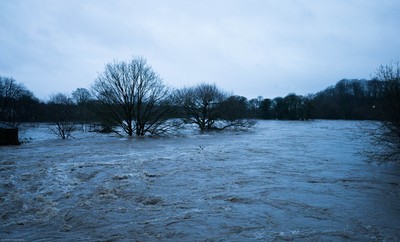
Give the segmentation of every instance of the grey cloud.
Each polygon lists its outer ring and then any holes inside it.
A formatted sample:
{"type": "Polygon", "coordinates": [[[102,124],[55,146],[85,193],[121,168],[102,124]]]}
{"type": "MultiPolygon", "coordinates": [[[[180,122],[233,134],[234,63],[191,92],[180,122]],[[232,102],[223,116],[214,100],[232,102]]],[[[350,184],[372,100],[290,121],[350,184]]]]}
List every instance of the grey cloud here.
{"type": "Polygon", "coordinates": [[[272,97],[293,92],[304,94],[320,90],[343,78],[367,78],[379,64],[398,58],[400,51],[399,33],[400,29],[399,2],[394,0],[374,1],[345,0],[331,1],[302,0],[284,1],[239,0],[235,1],[222,0],[190,1],[177,0],[163,1],[159,0],[141,1],[73,1],[16,0],[0,2],[0,74],[11,76],[24,83],[41,98],[58,91],[68,92],[78,87],[89,87],[106,63],[116,59],[127,59],[135,55],[143,55],[149,62],[171,86],[179,87],[200,82],[214,82],[225,89],[250,98],[260,95],[272,97]]]}

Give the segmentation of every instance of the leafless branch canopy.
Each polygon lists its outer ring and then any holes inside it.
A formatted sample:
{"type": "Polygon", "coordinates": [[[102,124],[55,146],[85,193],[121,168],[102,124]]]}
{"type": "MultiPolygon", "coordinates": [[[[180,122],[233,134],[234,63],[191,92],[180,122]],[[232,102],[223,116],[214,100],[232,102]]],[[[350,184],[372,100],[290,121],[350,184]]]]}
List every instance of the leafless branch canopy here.
{"type": "Polygon", "coordinates": [[[107,122],[120,127],[130,136],[134,134],[141,136],[148,134],[156,135],[164,132],[167,128],[166,118],[169,111],[170,102],[169,95],[169,89],[165,86],[160,78],[147,63],[144,58],[135,58],[130,62],[114,62],[107,65],[104,72],[100,74],[92,88],[94,95],[103,105],[103,110],[100,110],[100,114],[107,122]]]}
{"type": "Polygon", "coordinates": [[[67,139],[72,137],[72,133],[76,128],[75,120],[73,109],[74,104],[72,98],[71,98],[64,94],[58,93],[59,94],[51,95],[49,103],[53,109],[53,119],[51,123],[50,130],[53,134],[62,139],[67,139]]]}
{"type": "Polygon", "coordinates": [[[0,121],[9,122],[12,118],[13,114],[13,110],[9,108],[11,103],[12,102],[17,99],[26,91],[25,87],[21,84],[17,83],[13,78],[0,76],[0,121]]]}
{"type": "Polygon", "coordinates": [[[378,152],[370,152],[370,156],[381,161],[391,161],[400,162],[400,62],[392,62],[385,65],[381,65],[377,70],[375,74],[377,80],[381,82],[383,86],[383,106],[382,110],[385,120],[379,123],[379,126],[369,132],[372,136],[374,146],[378,148],[378,152]]]}
{"type": "Polygon", "coordinates": [[[246,99],[237,99],[233,96],[228,98],[228,94],[221,90],[214,84],[204,84],[204,83],[194,87],[181,89],[176,91],[175,98],[177,103],[183,109],[184,113],[182,118],[185,123],[197,125],[201,131],[218,130],[223,130],[228,128],[245,129],[253,126],[255,122],[245,119],[246,99]],[[245,107],[242,109],[238,108],[240,107],[245,107]]]}

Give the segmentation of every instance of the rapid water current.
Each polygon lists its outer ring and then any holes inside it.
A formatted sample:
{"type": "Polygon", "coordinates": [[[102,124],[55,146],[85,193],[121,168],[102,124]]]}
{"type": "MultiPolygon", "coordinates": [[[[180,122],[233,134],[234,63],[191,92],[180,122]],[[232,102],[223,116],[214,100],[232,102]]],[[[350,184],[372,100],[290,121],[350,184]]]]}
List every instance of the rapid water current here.
{"type": "Polygon", "coordinates": [[[177,137],[133,139],[90,133],[78,134],[75,139],[63,141],[47,135],[48,131],[45,126],[31,127],[24,134],[31,141],[17,147],[0,147],[0,241],[213,241],[400,241],[400,166],[395,164],[379,164],[379,160],[368,163],[362,153],[375,148],[371,146],[362,128],[368,122],[336,121],[317,121],[306,122],[261,121],[250,131],[200,134],[194,131],[184,131],[177,137]]]}

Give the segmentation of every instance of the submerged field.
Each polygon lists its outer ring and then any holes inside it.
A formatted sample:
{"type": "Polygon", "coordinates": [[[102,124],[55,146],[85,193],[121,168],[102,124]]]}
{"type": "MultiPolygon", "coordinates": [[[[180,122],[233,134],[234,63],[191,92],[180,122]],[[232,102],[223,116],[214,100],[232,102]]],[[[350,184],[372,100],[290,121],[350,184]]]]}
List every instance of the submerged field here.
{"type": "Polygon", "coordinates": [[[199,134],[195,131],[183,130],[179,136],[164,138],[131,139],[92,133],[77,133],[74,139],[63,141],[50,136],[46,127],[40,126],[27,129],[23,135],[31,141],[18,147],[0,147],[0,239],[44,240],[76,240],[187,241],[278,241],[282,240],[307,241],[354,241],[391,241],[400,240],[400,167],[393,164],[366,163],[359,152],[372,149],[360,126],[369,124],[349,121],[324,121],[302,122],[260,121],[252,131],[199,134]]]}

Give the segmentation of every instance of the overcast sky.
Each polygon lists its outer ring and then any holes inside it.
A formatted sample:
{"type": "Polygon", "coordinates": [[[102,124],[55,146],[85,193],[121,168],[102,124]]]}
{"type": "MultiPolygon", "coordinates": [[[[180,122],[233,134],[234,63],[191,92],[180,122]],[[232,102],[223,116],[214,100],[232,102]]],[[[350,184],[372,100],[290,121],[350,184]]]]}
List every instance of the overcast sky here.
{"type": "Polygon", "coordinates": [[[89,88],[106,64],[115,60],[128,60],[135,56],[143,56],[169,86],[176,88],[193,85],[203,82],[216,84],[227,91],[250,98],[261,96],[272,98],[293,92],[303,95],[320,91],[344,78],[369,78],[380,64],[400,59],[400,0],[190,0],[23,0],[0,0],[0,75],[12,77],[22,83],[39,98],[46,99],[50,94],[58,92],[69,93],[79,87],[89,88]]]}

